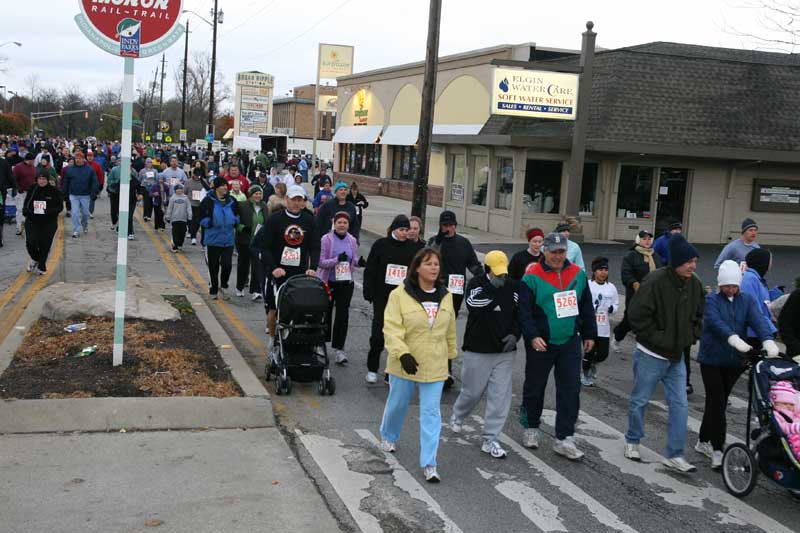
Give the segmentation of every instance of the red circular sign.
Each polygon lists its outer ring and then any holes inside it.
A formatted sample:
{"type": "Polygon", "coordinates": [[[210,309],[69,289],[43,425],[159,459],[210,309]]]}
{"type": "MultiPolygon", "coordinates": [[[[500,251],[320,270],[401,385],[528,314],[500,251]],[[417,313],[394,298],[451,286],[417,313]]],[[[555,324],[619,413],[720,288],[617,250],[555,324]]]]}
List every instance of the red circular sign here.
{"type": "Polygon", "coordinates": [[[80,0],[81,9],[91,25],[104,37],[111,41],[118,43],[120,39],[119,26],[129,27],[136,22],[140,23],[140,46],[146,46],[156,43],[170,32],[178,22],[182,10],[183,0],[80,0]]]}

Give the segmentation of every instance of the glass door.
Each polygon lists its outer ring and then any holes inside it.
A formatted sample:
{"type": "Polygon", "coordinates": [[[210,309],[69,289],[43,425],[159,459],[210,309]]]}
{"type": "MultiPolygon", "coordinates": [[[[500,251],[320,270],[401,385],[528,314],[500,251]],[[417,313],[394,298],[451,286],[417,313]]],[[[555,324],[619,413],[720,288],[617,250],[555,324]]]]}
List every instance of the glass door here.
{"type": "Polygon", "coordinates": [[[667,227],[674,222],[684,223],[683,219],[685,207],[686,191],[689,173],[689,169],[667,168],[660,168],[655,231],[656,237],[664,233],[667,227]]]}

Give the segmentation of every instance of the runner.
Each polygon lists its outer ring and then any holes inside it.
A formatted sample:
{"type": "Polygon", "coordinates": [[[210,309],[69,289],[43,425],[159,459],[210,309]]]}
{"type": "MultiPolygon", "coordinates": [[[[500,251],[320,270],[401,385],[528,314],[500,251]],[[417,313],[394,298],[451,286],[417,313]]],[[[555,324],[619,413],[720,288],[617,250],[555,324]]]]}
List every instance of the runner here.
{"type": "Polygon", "coordinates": [[[417,251],[423,247],[419,244],[412,243],[407,240],[409,221],[405,215],[397,215],[388,228],[387,236],[374,242],[369,253],[363,279],[363,298],[373,306],[373,314],[367,361],[368,371],[365,378],[368,383],[376,383],[380,362],[380,356],[384,348],[384,311],[391,292],[405,281],[408,268],[417,251]]]}
{"type": "Polygon", "coordinates": [[[750,218],[745,218],[741,224],[741,234],[739,238],[731,241],[721,251],[714,264],[714,270],[718,269],[722,262],[729,259],[736,261],[741,267],[746,260],[746,257],[749,252],[760,247],[756,241],[759,228],[756,222],[750,218]]]}
{"type": "MultiPolygon", "coordinates": [[[[119,216],[119,200],[121,176],[121,161],[114,159],[114,165],[109,173],[106,183],[106,188],[110,201],[110,214],[112,223],[111,230],[116,231],[118,226],[119,216]]],[[[129,195],[135,198],[138,191],[138,187],[134,187],[133,184],[137,174],[135,170],[131,168],[131,185],[129,191],[129,195]]]]}
{"type": "Polygon", "coordinates": [[[91,166],[95,172],[99,186],[97,192],[96,192],[90,196],[89,213],[90,220],[94,218],[93,214],[95,206],[95,202],[98,194],[103,190],[105,181],[105,171],[101,163],[94,159],[94,151],[90,148],[86,153],[86,161],[87,165],[91,166]]]}
{"type": "Polygon", "coordinates": [[[63,193],[69,196],[72,209],[73,234],[71,238],[77,238],[83,229],[84,234],[88,233],[89,207],[90,197],[99,190],[99,186],[94,169],[86,164],[82,151],[77,151],[75,155],[75,164],[66,168],[64,175],[63,193]]]}
{"type": "Polygon", "coordinates": [[[583,386],[593,386],[597,375],[597,364],[606,360],[609,354],[610,318],[619,307],[619,297],[616,287],[608,281],[609,271],[609,260],[605,257],[597,257],[591,262],[592,278],[589,283],[594,308],[598,334],[596,341],[592,350],[584,353],[581,380],[583,386]]]}
{"type": "Polygon", "coordinates": [[[557,225],[555,230],[568,240],[567,260],[571,263],[576,265],[585,271],[585,267],[580,246],[574,241],[570,240],[571,226],[568,222],[562,222],[557,225]]]}
{"type": "Polygon", "coordinates": [[[409,216],[409,227],[407,237],[410,242],[418,244],[420,247],[424,247],[426,243],[420,234],[421,230],[421,219],[416,216],[409,216]]]}
{"type": "Polygon", "coordinates": [[[197,241],[196,239],[199,226],[199,209],[200,203],[205,197],[210,187],[206,179],[202,168],[195,167],[192,172],[192,176],[185,186],[185,193],[189,199],[192,215],[189,221],[188,229],[191,240],[191,245],[196,245],[197,241]]]}
{"type": "Polygon", "coordinates": [[[35,155],[32,153],[27,153],[22,161],[13,166],[12,173],[16,186],[16,190],[12,194],[15,202],[16,210],[16,235],[22,235],[24,218],[23,209],[27,193],[36,183],[36,170],[34,165],[35,155]]]}
{"type": "Polygon", "coordinates": [[[184,188],[182,184],[178,183],[174,186],[173,196],[168,205],[165,215],[166,221],[171,224],[171,232],[172,236],[171,247],[173,252],[176,253],[182,250],[187,231],[187,226],[192,216],[192,212],[188,197],[184,193],[184,188]]]}
{"type": "MultiPolygon", "coordinates": [[[[783,293],[780,289],[769,290],[765,278],[772,265],[772,253],[764,248],[755,248],[746,255],[745,261],[747,268],[743,275],[740,286],[740,291],[745,294],[749,294],[757,302],[757,306],[760,313],[768,323],[770,331],[773,335],[778,330],[773,322],[768,304],[783,293]]],[[[753,328],[748,328],[746,341],[757,350],[761,349],[761,343],[753,328]]]]}
{"type": "Polygon", "coordinates": [[[152,200],[150,195],[150,191],[157,182],[157,177],[158,171],[153,165],[153,159],[149,157],[145,160],[145,166],[139,173],[139,178],[140,186],[143,190],[143,219],[146,223],[152,218],[153,208],[152,200]]]}
{"type": "Polygon", "coordinates": [[[529,228],[526,233],[526,237],[529,243],[527,248],[516,253],[512,257],[509,263],[508,269],[510,278],[517,281],[521,280],[528,267],[533,263],[540,263],[544,260],[544,256],[541,250],[544,239],[544,232],[539,228],[529,228]]]}
{"type": "Polygon", "coordinates": [[[519,303],[519,320],[526,348],[525,381],[523,385],[523,405],[520,411],[520,422],[525,429],[522,442],[525,447],[538,449],[540,419],[543,408],[544,395],[550,372],[553,367],[556,384],[556,412],[554,452],[571,460],[581,459],[585,454],[576,447],[573,436],[580,406],[580,376],[583,353],[592,351],[597,333],[594,310],[585,272],[567,260],[568,241],[561,233],[552,232],[544,238],[545,262],[533,264],[524,275],[521,283],[519,303]]]}
{"type": "Polygon", "coordinates": [[[682,233],[683,227],[681,222],[677,221],[668,225],[668,226],[664,234],[655,239],[653,246],[654,252],[660,259],[663,264],[668,264],[669,260],[668,241],[671,236],[675,234],[682,233]]]}
{"type": "Polygon", "coordinates": [[[646,230],[640,230],[636,236],[635,241],[629,252],[623,258],[621,269],[621,277],[622,283],[625,288],[625,302],[626,306],[623,318],[614,330],[614,338],[615,342],[614,349],[617,353],[621,352],[619,345],[631,329],[628,319],[628,311],[632,298],[648,275],[663,265],[658,255],[654,254],[652,247],[652,234],[646,230]]]}
{"type": "Polygon", "coordinates": [[[201,202],[199,212],[200,224],[204,229],[204,243],[206,250],[206,260],[208,265],[210,277],[210,286],[209,293],[212,299],[222,298],[227,299],[228,282],[232,268],[232,258],[234,246],[234,231],[236,226],[240,221],[238,203],[228,194],[227,183],[223,178],[214,178],[213,183],[213,191],[206,196],[201,202]]]}
{"type": "Polygon", "coordinates": [[[23,210],[25,217],[25,235],[27,251],[32,261],[26,270],[31,273],[35,268],[40,275],[45,274],[47,258],[58,226],[58,215],[63,207],[63,199],[58,189],[49,183],[47,174],[40,172],[35,184],[28,192],[23,210]]]}
{"type": "Polygon", "coordinates": [[[321,280],[327,283],[330,290],[331,298],[327,317],[328,321],[327,326],[331,347],[335,352],[335,362],[340,365],[347,363],[348,359],[344,351],[349,321],[349,308],[354,290],[353,275],[354,270],[357,266],[358,250],[358,243],[354,237],[348,233],[350,218],[346,212],[341,211],[334,215],[333,229],[322,237],[318,275],[321,280]],[[332,319],[335,308],[335,321],[332,319]]]}
{"type": "Polygon", "coordinates": [[[157,182],[151,188],[149,192],[154,212],[154,227],[156,231],[165,231],[164,211],[168,205],[170,193],[170,188],[165,179],[164,175],[160,173],[157,177],[157,182]]]}
{"type": "Polygon", "coordinates": [[[262,297],[263,287],[263,276],[260,262],[251,254],[250,247],[254,237],[264,224],[267,217],[267,207],[263,199],[263,193],[261,187],[253,184],[250,188],[250,199],[239,202],[240,223],[237,227],[236,234],[237,266],[236,296],[241,297],[245,295],[244,290],[249,278],[249,290],[252,302],[262,297]]]}
{"type": "MultiPolygon", "coordinates": [[[[359,188],[357,182],[353,181],[351,183],[349,192],[347,196],[347,201],[354,204],[356,207],[356,214],[359,231],[362,226],[363,218],[363,212],[369,205],[369,204],[364,195],[359,192],[359,188]]],[[[360,235],[359,234],[355,234],[356,239],[359,239],[360,235]]],[[[411,238],[410,234],[408,238],[411,238]]],[[[320,172],[324,172],[324,170],[320,172]]]]}
{"type": "Polygon", "coordinates": [[[347,184],[342,181],[338,181],[333,188],[334,198],[328,202],[322,203],[316,217],[319,233],[324,234],[330,231],[334,215],[340,211],[344,211],[349,215],[351,222],[349,229],[349,233],[355,237],[359,234],[360,230],[357,220],[357,214],[355,205],[347,201],[347,184]]]}

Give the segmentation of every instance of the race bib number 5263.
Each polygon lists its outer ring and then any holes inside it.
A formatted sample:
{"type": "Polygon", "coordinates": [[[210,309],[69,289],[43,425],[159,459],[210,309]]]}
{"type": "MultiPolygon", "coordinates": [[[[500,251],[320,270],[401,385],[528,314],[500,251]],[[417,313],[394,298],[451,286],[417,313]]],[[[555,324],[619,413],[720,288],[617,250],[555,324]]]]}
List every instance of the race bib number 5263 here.
{"type": "Polygon", "coordinates": [[[553,296],[557,318],[565,318],[578,315],[577,295],[575,290],[557,292],[553,296]]]}

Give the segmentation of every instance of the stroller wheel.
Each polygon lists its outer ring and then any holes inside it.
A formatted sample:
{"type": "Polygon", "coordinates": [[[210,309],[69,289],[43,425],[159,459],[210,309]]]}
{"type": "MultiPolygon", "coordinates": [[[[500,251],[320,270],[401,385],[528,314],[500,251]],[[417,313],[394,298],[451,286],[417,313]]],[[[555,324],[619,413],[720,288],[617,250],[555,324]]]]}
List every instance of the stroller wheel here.
{"type": "Polygon", "coordinates": [[[335,392],[335,381],[333,377],[329,378],[322,378],[319,383],[318,389],[320,395],[333,395],[335,392]]]}
{"type": "Polygon", "coordinates": [[[270,381],[272,373],[271,369],[272,363],[268,361],[265,366],[265,379],[267,382],[270,381]]]}
{"type": "Polygon", "coordinates": [[[292,390],[292,383],[290,378],[286,377],[283,382],[284,392],[285,396],[291,394],[292,390]]]}
{"type": "Polygon", "coordinates": [[[733,495],[739,498],[747,496],[756,486],[758,473],[758,466],[755,458],[752,452],[742,443],[735,443],[727,447],[723,456],[722,467],[723,481],[728,491],[733,495]]]}
{"type": "Polygon", "coordinates": [[[336,386],[335,381],[333,377],[332,377],[327,380],[327,391],[328,395],[332,395],[331,396],[335,394],[336,386]]]}

